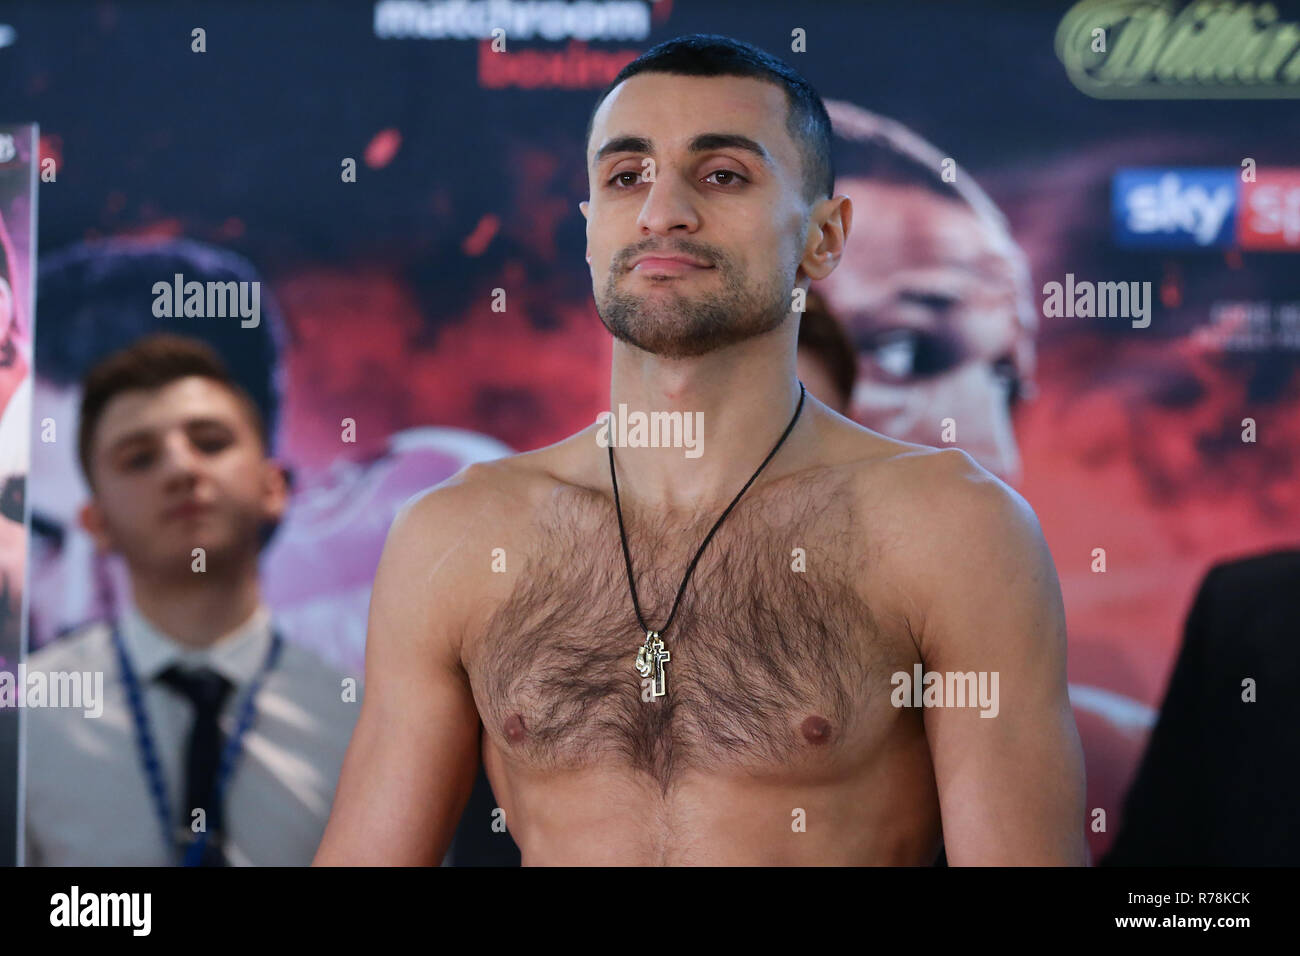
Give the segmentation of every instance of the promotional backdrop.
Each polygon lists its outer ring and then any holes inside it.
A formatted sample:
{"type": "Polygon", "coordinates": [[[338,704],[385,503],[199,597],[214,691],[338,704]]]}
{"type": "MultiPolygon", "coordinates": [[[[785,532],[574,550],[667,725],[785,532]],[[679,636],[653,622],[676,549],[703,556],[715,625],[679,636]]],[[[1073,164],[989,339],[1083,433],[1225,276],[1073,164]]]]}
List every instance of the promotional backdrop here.
{"type": "MultiPolygon", "coordinates": [[[[576,2],[382,0],[372,3],[15,4],[0,14],[0,121],[40,121],[40,156],[53,161],[41,182],[35,422],[52,415],[69,434],[81,370],[110,347],[156,327],[214,338],[272,415],[278,454],[295,469],[296,501],[264,560],[269,599],[290,638],[314,647],[345,672],[361,675],[367,595],[387,526],[402,501],[471,461],[549,444],[589,424],[608,404],[609,337],[595,313],[584,255],[585,126],[596,95],[624,63],[662,39],[690,32],[718,32],[759,45],[796,67],[845,118],[864,110],[900,123],[987,192],[1023,256],[1025,314],[1001,471],[1037,511],[1062,580],[1069,626],[1071,696],[1086,751],[1089,809],[1106,815],[1090,836],[1095,857],[1108,846],[1178,646],[1192,594],[1212,563],[1300,541],[1298,350],[1300,346],[1300,113],[1294,10],[1278,4],[1218,4],[1225,16],[1189,18],[1182,3],[741,3],[628,0],[576,2]],[[264,283],[258,327],[236,318],[155,317],[149,283],[133,285],[121,326],[84,320],[78,299],[103,268],[144,248],[161,249],[155,279],[223,254],[264,283]],[[504,28],[505,51],[493,50],[493,26],[504,28]],[[507,309],[493,310],[495,289],[506,290],[507,309]]],[[[73,521],[84,494],[69,444],[33,444],[31,647],[121,604],[121,569],[95,555],[73,521]]],[[[931,389],[949,370],[894,360],[900,339],[854,331],[863,378],[896,389],[931,389]]],[[[848,246],[869,259],[894,248],[878,231],[886,216],[862,192],[848,246]]],[[[936,404],[900,437],[942,445],[944,409],[936,404]]],[[[837,292],[827,300],[851,326],[856,305],[837,292]]],[[[886,434],[893,418],[855,415],[886,434]]]]}

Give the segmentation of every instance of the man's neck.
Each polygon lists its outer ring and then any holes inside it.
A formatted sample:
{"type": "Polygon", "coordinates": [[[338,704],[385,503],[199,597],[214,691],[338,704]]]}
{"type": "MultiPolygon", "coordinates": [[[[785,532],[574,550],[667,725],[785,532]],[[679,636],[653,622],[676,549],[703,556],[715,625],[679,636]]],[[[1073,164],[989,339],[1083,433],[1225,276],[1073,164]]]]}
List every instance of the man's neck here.
{"type": "MultiPolygon", "coordinates": [[[[609,443],[613,444],[621,500],[641,510],[690,514],[724,508],[755,472],[790,423],[800,396],[793,347],[786,348],[778,336],[763,336],[699,357],[669,361],[616,340],[612,365],[609,443]],[[618,442],[618,420],[626,422],[638,411],[648,419],[652,412],[680,413],[684,431],[688,415],[694,429],[695,448],[638,446],[625,445],[618,442]]],[[[796,426],[782,451],[795,444],[800,429],[796,426]]],[[[646,436],[659,436],[661,429],[646,426],[646,436]]],[[[775,459],[764,472],[764,478],[775,468],[775,459]]],[[[801,418],[808,417],[807,399],[801,418]]]]}
{"type": "Polygon", "coordinates": [[[132,569],[132,594],[136,609],[155,628],[176,642],[192,648],[207,647],[248,621],[261,601],[255,560],[252,565],[223,575],[210,572],[194,573],[183,579],[164,579],[132,569]]]}

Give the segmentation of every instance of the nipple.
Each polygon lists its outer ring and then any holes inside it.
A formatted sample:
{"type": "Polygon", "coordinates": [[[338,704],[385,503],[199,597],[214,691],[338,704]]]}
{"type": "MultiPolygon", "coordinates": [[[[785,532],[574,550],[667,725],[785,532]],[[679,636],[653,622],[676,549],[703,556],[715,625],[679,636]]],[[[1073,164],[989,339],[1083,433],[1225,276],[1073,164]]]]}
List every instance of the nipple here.
{"type": "Polygon", "coordinates": [[[803,721],[800,728],[803,735],[809,742],[819,745],[829,742],[832,731],[831,723],[823,717],[814,715],[807,718],[803,721]]]}
{"type": "Polygon", "coordinates": [[[523,718],[520,714],[516,713],[508,717],[504,723],[504,734],[511,743],[517,743],[523,740],[526,735],[526,730],[523,718]]]}

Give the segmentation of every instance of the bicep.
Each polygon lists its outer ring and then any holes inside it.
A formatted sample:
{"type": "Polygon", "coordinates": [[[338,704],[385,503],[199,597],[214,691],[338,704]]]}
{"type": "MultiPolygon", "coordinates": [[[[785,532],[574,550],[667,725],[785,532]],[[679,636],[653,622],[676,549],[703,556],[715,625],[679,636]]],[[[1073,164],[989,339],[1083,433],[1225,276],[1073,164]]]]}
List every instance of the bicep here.
{"type": "Polygon", "coordinates": [[[1057,575],[1036,519],[1022,499],[1001,485],[977,486],[960,520],[950,525],[943,545],[929,557],[941,567],[926,604],[920,645],[927,672],[936,672],[947,687],[984,687],[974,703],[944,700],[946,706],[926,707],[923,713],[940,800],[946,853],[950,864],[1087,864],[1082,750],[1068,697],[1064,614],[1057,575]]]}
{"type": "Polygon", "coordinates": [[[478,760],[479,722],[472,694],[458,655],[454,543],[430,545],[437,537],[428,533],[431,515],[413,516],[408,505],[393,524],[375,579],[367,632],[365,698],[345,757],[331,814],[315,863],[320,864],[438,865],[445,853],[470,790],[478,760]]]}

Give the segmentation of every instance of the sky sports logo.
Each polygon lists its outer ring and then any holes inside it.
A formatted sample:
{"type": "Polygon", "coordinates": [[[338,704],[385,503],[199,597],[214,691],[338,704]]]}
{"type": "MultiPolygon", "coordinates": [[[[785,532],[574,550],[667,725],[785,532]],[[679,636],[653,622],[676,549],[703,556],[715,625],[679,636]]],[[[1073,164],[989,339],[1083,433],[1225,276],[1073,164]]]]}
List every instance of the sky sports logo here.
{"type": "Polygon", "coordinates": [[[1237,249],[1247,251],[1300,251],[1300,169],[1257,169],[1254,182],[1243,182],[1241,168],[1146,168],[1120,170],[1114,175],[1112,191],[1112,216],[1115,240],[1122,248],[1156,250],[1237,249]]]}

